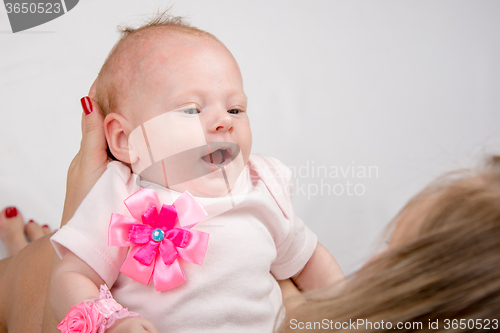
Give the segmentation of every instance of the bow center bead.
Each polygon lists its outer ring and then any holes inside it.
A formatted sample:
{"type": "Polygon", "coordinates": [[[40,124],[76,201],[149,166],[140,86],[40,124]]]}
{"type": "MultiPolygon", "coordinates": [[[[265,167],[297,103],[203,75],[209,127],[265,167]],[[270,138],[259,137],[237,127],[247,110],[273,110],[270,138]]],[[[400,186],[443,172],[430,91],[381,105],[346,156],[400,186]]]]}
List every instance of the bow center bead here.
{"type": "Polygon", "coordinates": [[[153,241],[158,242],[162,241],[164,239],[165,235],[164,231],[159,228],[157,228],[152,231],[151,237],[153,241]]]}

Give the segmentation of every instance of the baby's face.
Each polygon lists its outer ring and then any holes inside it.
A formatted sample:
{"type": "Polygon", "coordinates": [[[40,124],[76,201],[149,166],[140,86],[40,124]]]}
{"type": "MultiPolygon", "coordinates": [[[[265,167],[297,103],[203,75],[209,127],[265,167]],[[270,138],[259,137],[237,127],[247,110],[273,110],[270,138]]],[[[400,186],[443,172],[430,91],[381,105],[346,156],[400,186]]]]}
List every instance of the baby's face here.
{"type": "MultiPolygon", "coordinates": [[[[141,135],[146,130],[149,150],[158,158],[151,158],[156,162],[163,159],[167,169],[168,177],[165,173],[165,166],[150,167],[140,174],[146,179],[180,191],[188,190],[195,195],[206,196],[219,196],[226,192],[235,180],[248,160],[252,143],[252,137],[247,112],[247,101],[239,68],[233,57],[225,47],[216,41],[169,33],[156,38],[148,47],[147,52],[138,60],[136,68],[131,75],[122,111],[130,123],[132,131],[141,135]]],[[[134,142],[133,133],[129,138],[133,159],[134,142]]],[[[142,164],[151,164],[149,158],[143,158],[142,164]]],[[[136,166],[142,161],[135,161],[136,166]]]]}

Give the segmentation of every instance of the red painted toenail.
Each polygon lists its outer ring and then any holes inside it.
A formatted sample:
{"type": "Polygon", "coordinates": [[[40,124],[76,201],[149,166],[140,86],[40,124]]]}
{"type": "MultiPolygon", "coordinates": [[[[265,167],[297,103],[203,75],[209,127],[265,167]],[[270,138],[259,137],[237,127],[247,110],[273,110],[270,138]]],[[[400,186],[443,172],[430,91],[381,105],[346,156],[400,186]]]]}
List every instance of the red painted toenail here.
{"type": "Polygon", "coordinates": [[[5,212],[5,214],[7,218],[11,218],[17,216],[17,211],[16,207],[8,207],[5,212]]]}
{"type": "Polygon", "coordinates": [[[49,226],[45,224],[46,225],[41,226],[44,228],[49,228],[49,226]]]}
{"type": "Polygon", "coordinates": [[[27,222],[30,223],[34,223],[34,220],[31,219],[27,222]]]}

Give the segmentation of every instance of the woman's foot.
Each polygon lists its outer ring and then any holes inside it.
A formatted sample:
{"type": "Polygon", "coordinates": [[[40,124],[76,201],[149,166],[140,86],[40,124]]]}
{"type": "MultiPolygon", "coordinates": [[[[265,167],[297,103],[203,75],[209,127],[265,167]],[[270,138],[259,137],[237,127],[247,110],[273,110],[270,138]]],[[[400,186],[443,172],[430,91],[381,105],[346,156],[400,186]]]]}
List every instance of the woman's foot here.
{"type": "Polygon", "coordinates": [[[30,220],[25,226],[24,220],[20,212],[14,207],[8,207],[0,212],[0,239],[4,244],[6,248],[8,257],[16,254],[28,244],[28,240],[33,241],[51,232],[50,229],[47,225],[41,226],[32,220],[30,220]]]}

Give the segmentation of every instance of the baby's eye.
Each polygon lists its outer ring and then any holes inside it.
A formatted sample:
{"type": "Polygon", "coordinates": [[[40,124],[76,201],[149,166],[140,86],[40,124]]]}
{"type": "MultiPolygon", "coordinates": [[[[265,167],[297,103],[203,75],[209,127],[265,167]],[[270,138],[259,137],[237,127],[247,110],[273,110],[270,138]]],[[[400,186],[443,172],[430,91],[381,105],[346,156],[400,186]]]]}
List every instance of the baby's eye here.
{"type": "Polygon", "coordinates": [[[228,113],[233,114],[239,114],[240,112],[240,110],[238,109],[231,109],[227,111],[228,113]]]}
{"type": "Polygon", "coordinates": [[[199,113],[199,111],[195,108],[186,108],[188,109],[183,109],[182,112],[186,113],[184,114],[194,115],[199,113]]]}

